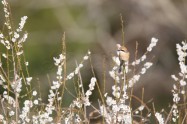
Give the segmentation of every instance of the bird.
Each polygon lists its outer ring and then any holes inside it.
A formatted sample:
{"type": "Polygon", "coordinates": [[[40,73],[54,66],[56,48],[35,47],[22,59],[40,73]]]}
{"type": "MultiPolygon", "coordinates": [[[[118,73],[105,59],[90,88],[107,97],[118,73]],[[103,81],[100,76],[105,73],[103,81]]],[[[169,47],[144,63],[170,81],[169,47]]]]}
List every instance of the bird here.
{"type": "Polygon", "coordinates": [[[117,52],[120,62],[118,73],[121,73],[122,69],[123,65],[124,67],[125,62],[128,62],[129,60],[129,58],[130,54],[128,50],[125,46],[121,46],[120,44],[115,45],[117,46],[117,52]]]}

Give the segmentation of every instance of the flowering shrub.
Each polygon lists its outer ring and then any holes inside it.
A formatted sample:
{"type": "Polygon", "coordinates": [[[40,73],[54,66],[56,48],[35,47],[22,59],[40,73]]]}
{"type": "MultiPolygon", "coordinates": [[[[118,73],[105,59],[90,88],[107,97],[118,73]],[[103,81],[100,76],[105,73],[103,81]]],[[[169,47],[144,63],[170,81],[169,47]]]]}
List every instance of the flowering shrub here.
{"type": "Polygon", "coordinates": [[[147,48],[147,52],[138,59],[130,63],[128,62],[125,63],[123,71],[119,74],[117,70],[120,64],[120,59],[116,56],[113,57],[115,64],[109,74],[113,78],[114,84],[111,88],[112,90],[112,95],[107,95],[109,93],[101,94],[97,80],[95,76],[90,79],[89,88],[86,92],[84,91],[82,79],[80,71],[83,67],[85,61],[89,60],[91,55],[90,51],[84,56],[82,62],[79,64],[76,63],[76,67],[74,71],[66,75],[66,56],[65,33],[62,41],[63,45],[62,52],[58,57],[54,57],[54,64],[57,68],[56,79],[52,81],[49,91],[47,103],[43,103],[36,90],[31,85],[33,77],[30,76],[28,70],[29,62],[27,62],[24,56],[24,52],[23,45],[26,41],[28,33],[23,31],[27,19],[27,15],[22,17],[18,29],[13,29],[11,23],[9,6],[6,0],[1,0],[4,7],[6,30],[0,31],[0,42],[5,51],[0,51],[1,55],[0,60],[0,87],[4,91],[0,96],[1,103],[0,114],[0,123],[7,124],[7,123],[14,124],[20,123],[23,124],[30,123],[34,124],[59,123],[57,124],[63,123],[67,124],[74,123],[91,123],[91,120],[95,120],[99,119],[100,122],[110,124],[114,123],[119,124],[126,124],[139,123],[133,118],[138,117],[140,123],[154,123],[165,124],[174,122],[175,123],[185,123],[186,115],[186,111],[182,109],[185,105],[186,97],[185,93],[187,73],[187,67],[185,64],[187,53],[186,54],[187,46],[186,41],[176,45],[180,69],[179,75],[171,75],[175,82],[172,89],[173,97],[173,104],[168,115],[161,112],[156,112],[155,107],[153,111],[142,101],[131,94],[134,85],[139,82],[139,80],[154,63],[147,61],[147,54],[151,52],[153,48],[157,45],[158,39],[152,37],[150,44],[147,48]],[[96,86],[100,93],[101,99],[98,98],[99,108],[93,107],[90,97],[96,86]],[[72,80],[75,76],[79,78],[76,85],[75,84],[76,96],[67,89],[66,84],[67,80],[72,80]],[[68,107],[62,107],[63,102],[64,92],[69,92],[74,98],[68,107]],[[141,104],[137,109],[133,110],[131,103],[132,98],[137,99],[141,104]],[[141,64],[143,65],[139,72],[135,73],[130,78],[129,74],[133,72],[133,68],[141,64]],[[95,110],[88,116],[87,112],[87,107],[91,107],[95,110]],[[142,111],[147,110],[144,117],[142,111]],[[155,118],[155,122],[151,121],[151,118],[155,118]],[[97,117],[92,116],[97,113],[97,117]]]}

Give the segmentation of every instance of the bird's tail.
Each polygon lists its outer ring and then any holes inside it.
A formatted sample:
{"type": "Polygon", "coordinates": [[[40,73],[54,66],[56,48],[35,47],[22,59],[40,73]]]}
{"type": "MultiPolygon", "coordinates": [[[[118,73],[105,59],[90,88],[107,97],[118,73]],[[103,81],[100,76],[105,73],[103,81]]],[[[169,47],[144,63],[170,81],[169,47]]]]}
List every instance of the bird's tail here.
{"type": "Polygon", "coordinates": [[[121,73],[122,69],[122,66],[119,66],[118,73],[121,73]]]}
{"type": "Polygon", "coordinates": [[[121,73],[123,65],[124,65],[124,61],[122,59],[120,62],[119,70],[118,68],[118,73],[121,73]]]}

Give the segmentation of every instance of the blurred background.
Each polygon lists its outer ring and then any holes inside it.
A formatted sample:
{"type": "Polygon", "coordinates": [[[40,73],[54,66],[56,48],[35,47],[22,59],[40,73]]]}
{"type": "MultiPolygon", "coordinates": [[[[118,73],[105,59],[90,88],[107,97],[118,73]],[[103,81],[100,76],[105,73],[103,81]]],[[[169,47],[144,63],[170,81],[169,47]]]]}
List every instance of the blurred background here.
{"type": "MultiPolygon", "coordinates": [[[[152,37],[155,37],[159,39],[158,44],[151,54],[148,55],[148,60],[153,61],[154,65],[143,77],[142,75],[140,82],[135,85],[134,91],[137,96],[141,96],[141,91],[144,86],[145,90],[145,102],[153,98],[156,106],[161,108],[168,105],[168,102],[172,101],[171,89],[174,82],[171,78],[171,74],[176,74],[179,70],[175,44],[185,40],[187,36],[187,0],[151,0],[130,0],[72,0],[9,0],[11,7],[14,26],[18,26],[21,17],[25,15],[29,17],[28,18],[25,29],[29,34],[28,40],[25,44],[25,51],[26,57],[30,64],[29,69],[31,74],[34,78],[34,83],[39,84],[42,86],[41,92],[44,93],[43,97],[46,97],[45,92],[47,93],[48,85],[48,81],[47,74],[52,80],[55,79],[56,69],[53,63],[53,57],[56,57],[61,51],[61,41],[63,32],[66,32],[66,40],[68,61],[68,72],[74,71],[76,59],[79,63],[89,49],[92,53],[92,65],[93,63],[95,73],[102,87],[104,69],[106,72],[107,93],[111,90],[111,85],[113,85],[113,81],[108,74],[108,72],[112,67],[113,63],[111,57],[116,54],[116,43],[122,43],[122,40],[120,14],[123,16],[125,37],[125,43],[131,54],[130,62],[134,60],[136,41],[139,43],[138,52],[138,58],[146,52],[146,48],[149,44],[152,37]]],[[[81,71],[85,84],[89,84],[89,80],[93,75],[91,72],[89,62],[87,62],[81,71]]],[[[3,23],[2,5],[0,5],[1,9],[1,14],[0,23],[3,23]]]]}

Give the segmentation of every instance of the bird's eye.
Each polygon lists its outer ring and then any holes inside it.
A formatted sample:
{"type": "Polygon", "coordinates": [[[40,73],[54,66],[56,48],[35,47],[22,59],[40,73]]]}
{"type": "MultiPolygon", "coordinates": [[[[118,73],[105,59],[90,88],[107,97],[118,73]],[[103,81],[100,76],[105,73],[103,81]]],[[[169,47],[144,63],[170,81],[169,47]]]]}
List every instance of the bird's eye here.
{"type": "Polygon", "coordinates": [[[122,51],[123,52],[129,52],[126,50],[120,49],[116,51],[118,51],[118,52],[122,51]]]}
{"type": "Polygon", "coordinates": [[[124,49],[120,50],[120,51],[127,52],[127,50],[122,50],[124,49]]]}

